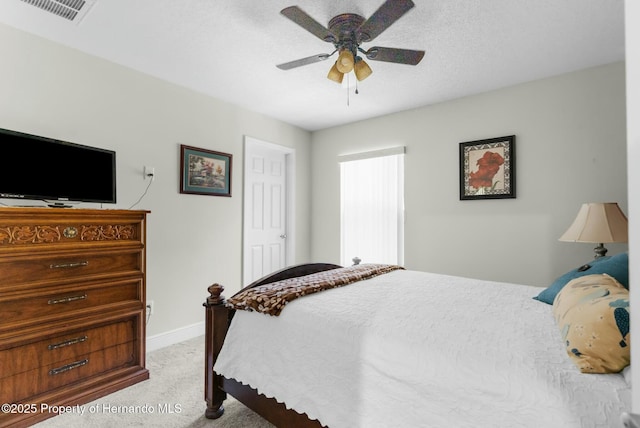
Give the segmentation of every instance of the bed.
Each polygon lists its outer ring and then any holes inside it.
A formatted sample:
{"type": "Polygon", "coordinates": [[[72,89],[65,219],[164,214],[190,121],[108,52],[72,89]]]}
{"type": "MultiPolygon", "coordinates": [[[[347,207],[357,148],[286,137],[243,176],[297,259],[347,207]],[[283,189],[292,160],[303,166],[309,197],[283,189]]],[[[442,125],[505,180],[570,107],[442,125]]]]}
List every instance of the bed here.
{"type": "MultiPolygon", "coordinates": [[[[250,285],[226,301],[222,285],[211,285],[206,303],[205,416],[214,419],[222,416],[227,393],[233,396],[277,426],[316,427],[547,427],[580,428],[617,426],[623,413],[630,410],[631,390],[628,362],[613,361],[617,366],[602,374],[591,360],[584,368],[571,359],[584,358],[584,353],[576,351],[573,337],[573,354],[567,350],[569,340],[559,323],[574,305],[564,290],[562,315],[555,314],[556,306],[536,300],[541,288],[407,270],[399,267],[358,281],[329,286],[323,291],[297,293],[307,295],[280,302],[275,315],[262,308],[263,302],[238,303],[237,296],[307,278],[353,269],[330,264],[306,264],[279,271],[250,285]]],[[[568,285],[581,292],[594,289],[593,281],[610,278],[605,274],[573,279],[568,285]]],[[[616,346],[628,346],[628,331],[615,341],[616,346]]]]}

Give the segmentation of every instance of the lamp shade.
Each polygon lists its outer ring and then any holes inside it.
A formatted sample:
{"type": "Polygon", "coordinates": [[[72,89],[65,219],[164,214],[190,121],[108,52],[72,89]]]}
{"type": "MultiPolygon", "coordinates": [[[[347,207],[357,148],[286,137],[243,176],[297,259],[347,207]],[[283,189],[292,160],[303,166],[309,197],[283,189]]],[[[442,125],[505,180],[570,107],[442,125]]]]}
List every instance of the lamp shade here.
{"type": "Polygon", "coordinates": [[[337,67],[337,63],[334,63],[327,76],[327,78],[337,83],[341,84],[343,79],[344,75],[344,74],[339,71],[337,67]]]}
{"type": "Polygon", "coordinates": [[[336,62],[337,69],[342,73],[348,73],[352,71],[354,67],[354,57],[352,53],[346,49],[341,50],[338,58],[336,62]]]}
{"type": "Polygon", "coordinates": [[[372,71],[368,64],[362,59],[359,57],[357,57],[354,67],[354,72],[358,81],[362,81],[372,74],[372,71]]]}
{"type": "Polygon", "coordinates": [[[628,236],[628,223],[627,218],[616,203],[585,203],[581,207],[576,218],[569,228],[559,239],[561,241],[594,243],[614,243],[627,242],[628,236]]]}

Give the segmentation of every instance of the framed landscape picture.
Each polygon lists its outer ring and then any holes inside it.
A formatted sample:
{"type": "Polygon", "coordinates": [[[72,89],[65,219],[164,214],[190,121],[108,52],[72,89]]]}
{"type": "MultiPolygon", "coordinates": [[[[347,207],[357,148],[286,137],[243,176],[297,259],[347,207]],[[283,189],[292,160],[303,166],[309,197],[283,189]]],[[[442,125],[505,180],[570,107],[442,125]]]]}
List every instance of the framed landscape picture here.
{"type": "Polygon", "coordinates": [[[219,196],[231,196],[231,183],[232,155],[225,153],[213,151],[184,145],[180,145],[181,176],[180,193],[219,196]]]}
{"type": "Polygon", "coordinates": [[[515,135],[468,142],[459,143],[460,171],[460,200],[489,199],[515,198],[515,135]]]}

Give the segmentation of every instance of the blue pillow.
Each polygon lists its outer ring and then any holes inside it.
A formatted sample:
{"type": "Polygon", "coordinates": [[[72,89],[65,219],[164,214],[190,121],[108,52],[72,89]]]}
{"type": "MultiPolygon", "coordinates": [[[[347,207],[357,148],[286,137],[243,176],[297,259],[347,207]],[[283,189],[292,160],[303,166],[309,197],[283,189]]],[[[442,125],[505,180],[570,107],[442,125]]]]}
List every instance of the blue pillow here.
{"type": "Polygon", "coordinates": [[[565,285],[571,280],[582,276],[594,274],[607,274],[615,279],[627,289],[629,288],[628,267],[628,253],[626,252],[612,256],[608,256],[595,259],[584,265],[568,272],[558,278],[547,288],[540,293],[533,299],[552,305],[556,296],[565,285]]]}

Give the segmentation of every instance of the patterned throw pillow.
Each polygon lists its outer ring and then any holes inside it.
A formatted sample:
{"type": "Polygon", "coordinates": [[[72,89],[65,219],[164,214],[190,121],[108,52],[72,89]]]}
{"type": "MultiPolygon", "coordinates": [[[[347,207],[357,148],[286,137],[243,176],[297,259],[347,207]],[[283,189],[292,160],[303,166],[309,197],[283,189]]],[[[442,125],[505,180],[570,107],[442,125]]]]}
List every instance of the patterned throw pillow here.
{"type": "Polygon", "coordinates": [[[628,268],[628,253],[624,252],[611,256],[607,256],[591,260],[587,263],[566,273],[559,277],[547,288],[540,293],[534,299],[551,305],[559,291],[571,280],[580,277],[592,274],[601,274],[605,273],[613,277],[626,288],[629,289],[628,268]]]}
{"type": "Polygon", "coordinates": [[[614,278],[605,274],[592,274],[571,280],[558,294],[553,303],[554,316],[566,346],[567,353],[574,364],[584,373],[618,373],[630,364],[629,305],[629,291],[614,278]]]}

